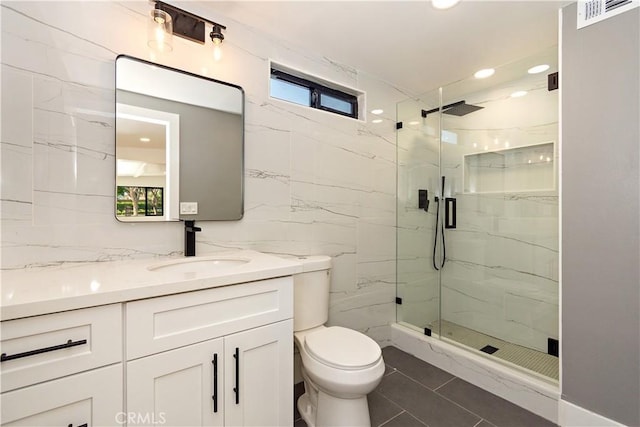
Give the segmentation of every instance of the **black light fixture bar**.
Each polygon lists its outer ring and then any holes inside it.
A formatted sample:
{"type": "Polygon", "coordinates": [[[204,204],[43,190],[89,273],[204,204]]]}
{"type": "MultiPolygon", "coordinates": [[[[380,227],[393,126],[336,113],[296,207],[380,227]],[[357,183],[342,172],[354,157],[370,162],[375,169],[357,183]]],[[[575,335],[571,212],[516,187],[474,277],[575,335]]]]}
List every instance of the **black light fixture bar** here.
{"type": "Polygon", "coordinates": [[[206,39],[205,23],[208,23],[214,26],[222,29],[226,29],[226,27],[222,25],[206,19],[176,7],[160,1],[155,1],[155,8],[165,11],[171,16],[173,23],[173,33],[175,35],[197,43],[204,44],[206,39]]]}

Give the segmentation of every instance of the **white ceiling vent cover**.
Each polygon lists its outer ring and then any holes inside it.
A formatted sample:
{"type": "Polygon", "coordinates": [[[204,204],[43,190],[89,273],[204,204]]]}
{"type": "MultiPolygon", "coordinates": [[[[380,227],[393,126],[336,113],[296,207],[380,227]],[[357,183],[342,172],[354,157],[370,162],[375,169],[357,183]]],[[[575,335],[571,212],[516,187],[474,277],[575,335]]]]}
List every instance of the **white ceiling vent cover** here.
{"type": "Polygon", "coordinates": [[[577,21],[577,28],[579,29],[627,11],[640,6],[640,0],[578,0],[577,21]]]}

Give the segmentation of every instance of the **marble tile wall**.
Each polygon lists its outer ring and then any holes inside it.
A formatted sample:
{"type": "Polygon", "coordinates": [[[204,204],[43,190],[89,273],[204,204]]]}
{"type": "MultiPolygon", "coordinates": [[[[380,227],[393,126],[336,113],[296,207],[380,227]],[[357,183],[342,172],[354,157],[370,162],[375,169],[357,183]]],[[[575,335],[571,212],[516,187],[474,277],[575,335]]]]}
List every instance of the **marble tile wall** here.
{"type": "MultiPolygon", "coordinates": [[[[537,169],[527,172],[525,167],[541,160],[537,158],[518,172],[519,180],[527,185],[519,190],[513,180],[504,181],[502,190],[483,193],[465,193],[464,154],[481,153],[558,141],[558,109],[557,92],[549,92],[546,87],[546,74],[536,78],[529,77],[523,82],[510,82],[499,87],[462,96],[468,103],[485,107],[464,117],[443,115],[443,128],[449,132],[450,143],[442,143],[442,172],[438,168],[438,147],[433,136],[433,128],[438,129],[437,123],[423,122],[413,128],[402,129],[399,134],[399,187],[413,196],[398,200],[399,290],[404,292],[402,319],[421,328],[436,320],[441,309],[442,319],[518,344],[547,352],[547,338],[558,338],[558,258],[559,254],[557,168],[558,162],[557,145],[554,153],[552,178],[542,177],[537,169]],[[445,196],[457,198],[457,229],[445,230],[447,263],[442,271],[440,294],[438,277],[431,260],[435,215],[417,211],[417,188],[426,188],[439,194],[439,173],[446,176],[445,196]],[[520,98],[508,97],[516,88],[528,90],[527,96],[520,98]],[[420,153],[411,155],[408,162],[402,155],[406,152],[420,153]],[[531,191],[538,184],[547,191],[531,191]]],[[[411,100],[402,105],[407,117],[411,117],[411,100]]],[[[413,109],[428,108],[414,103],[413,109]]],[[[494,175],[493,183],[500,182],[494,175]]]]}
{"type": "Polygon", "coordinates": [[[4,2],[0,3],[2,75],[1,182],[2,270],[32,268],[56,268],[59,264],[93,262],[177,254],[184,248],[182,223],[143,224],[119,223],[114,217],[114,103],[115,57],[122,53],[240,85],[246,90],[245,149],[245,217],[239,222],[201,222],[197,248],[199,254],[238,248],[293,255],[326,254],[333,257],[330,322],[362,330],[383,344],[390,337],[389,323],[395,321],[395,104],[410,94],[365,72],[260,33],[217,12],[215,2],[187,2],[189,11],[227,25],[223,60],[215,63],[208,47],[175,38],[172,54],[156,57],[146,46],[146,19],[150,6],[147,1],[104,2],[4,2]],[[267,96],[270,60],[367,92],[365,109],[384,108],[383,124],[372,124],[282,102],[267,96]]]}

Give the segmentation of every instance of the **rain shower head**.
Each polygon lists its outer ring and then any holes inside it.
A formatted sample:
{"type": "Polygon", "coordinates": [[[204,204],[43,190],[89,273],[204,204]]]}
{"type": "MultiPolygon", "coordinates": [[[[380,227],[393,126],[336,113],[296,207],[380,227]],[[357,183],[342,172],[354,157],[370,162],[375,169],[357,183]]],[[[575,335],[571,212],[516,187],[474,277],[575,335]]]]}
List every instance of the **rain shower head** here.
{"type": "MultiPolygon", "coordinates": [[[[458,116],[463,116],[473,112],[485,108],[479,106],[468,104],[464,101],[461,101],[446,105],[442,106],[442,113],[446,114],[458,116]]],[[[440,111],[439,107],[428,111],[422,110],[422,117],[424,118],[429,114],[434,113],[440,111]]]]}
{"type": "Polygon", "coordinates": [[[458,116],[464,116],[468,114],[481,109],[485,107],[468,104],[464,101],[453,104],[448,108],[443,108],[443,113],[446,114],[458,116]]]}

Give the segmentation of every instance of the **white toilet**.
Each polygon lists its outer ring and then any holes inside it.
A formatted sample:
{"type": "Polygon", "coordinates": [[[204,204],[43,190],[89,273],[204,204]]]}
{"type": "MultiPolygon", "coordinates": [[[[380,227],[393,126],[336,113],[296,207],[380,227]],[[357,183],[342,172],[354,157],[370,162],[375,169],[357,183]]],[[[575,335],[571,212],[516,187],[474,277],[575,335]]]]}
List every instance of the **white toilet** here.
{"type": "Polygon", "coordinates": [[[359,332],[341,327],[327,327],[323,325],[328,320],[331,258],[327,256],[313,256],[299,259],[303,266],[303,272],[294,276],[294,339],[301,356],[305,393],[298,399],[297,406],[302,417],[309,427],[342,426],[370,426],[367,396],[381,381],[385,368],[380,347],[374,340],[359,332]]]}

